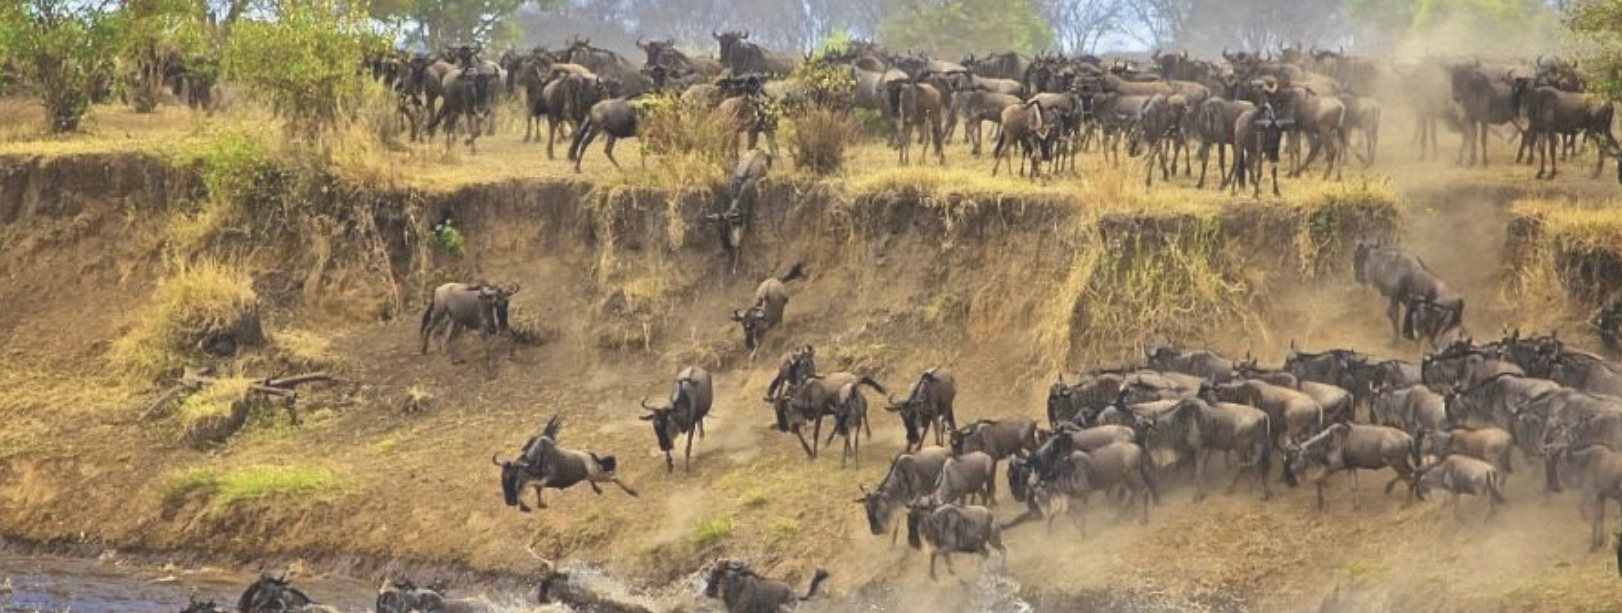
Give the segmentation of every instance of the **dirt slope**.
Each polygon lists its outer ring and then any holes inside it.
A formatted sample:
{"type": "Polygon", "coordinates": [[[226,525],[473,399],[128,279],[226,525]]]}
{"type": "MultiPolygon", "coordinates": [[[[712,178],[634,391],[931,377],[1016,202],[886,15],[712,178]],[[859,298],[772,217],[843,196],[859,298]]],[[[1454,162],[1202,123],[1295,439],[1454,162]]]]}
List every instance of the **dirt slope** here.
{"type": "MultiPolygon", "coordinates": [[[[791,437],[769,430],[770,413],[760,401],[776,356],[790,346],[814,342],[823,370],[873,371],[893,390],[903,390],[922,369],[943,363],[958,370],[960,419],[1038,415],[1055,369],[1107,363],[1131,353],[1135,339],[1091,346],[1078,331],[1053,341],[1053,319],[1090,318],[1089,303],[1062,287],[1100,224],[1065,202],[1004,202],[949,210],[906,192],[855,201],[794,184],[774,186],[741,275],[726,276],[709,230],[680,222],[706,203],[706,193],[593,192],[584,184],[519,182],[472,187],[407,209],[425,217],[452,210],[469,241],[465,257],[436,254],[408,237],[395,244],[389,258],[408,296],[450,278],[485,278],[523,285],[513,309],[545,330],[548,343],[499,352],[493,374],[474,360],[454,366],[439,349],[418,356],[414,299],[397,312],[376,308],[376,288],[328,282],[318,308],[305,307],[299,271],[277,265],[289,246],[262,246],[250,256],[272,330],[313,329],[333,343],[332,367],[345,381],[302,400],[308,421],[297,429],[271,417],[223,447],[200,452],[181,443],[171,419],[139,420],[154,390],[132,389],[104,371],[107,343],[127,329],[159,276],[168,214],[192,196],[183,174],[140,158],[76,158],[51,161],[8,160],[3,185],[27,196],[0,215],[0,296],[26,296],[1,315],[0,524],[10,536],[49,541],[85,539],[134,548],[219,550],[252,562],[267,554],[318,558],[338,554],[464,563],[472,568],[523,571],[534,567],[525,545],[552,559],[587,559],[649,585],[677,581],[720,554],[749,558],[772,575],[803,578],[816,565],[835,570],[834,592],[877,600],[900,612],[961,606],[961,594],[928,586],[922,557],[870,536],[853,499],[859,483],[875,484],[903,439],[898,425],[875,407],[873,437],[856,465],[842,468],[836,453],[809,463],[791,437]],[[563,443],[618,456],[637,499],[609,487],[599,498],[582,488],[548,495],[549,509],[526,516],[501,505],[491,453],[509,454],[554,412],[565,415],[563,443]],[[690,470],[666,475],[636,400],[665,394],[671,373],[689,362],[717,371],[716,408],[690,470]],[[258,464],[320,466],[342,475],[342,490],[313,499],[273,498],[220,507],[204,496],[173,496],[172,476],[190,467],[240,467],[258,464]],[[789,318],[750,365],[727,313],[744,303],[759,279],[805,262],[811,279],[793,284],[789,318]],[[432,396],[422,415],[398,410],[413,390],[432,396]],[[393,317],[375,321],[354,315],[380,311],[393,317]]],[[[1328,512],[1313,510],[1311,491],[1291,491],[1264,505],[1245,492],[1193,505],[1186,484],[1174,484],[1147,528],[1094,511],[1086,539],[1067,526],[1021,528],[1010,535],[1009,575],[1047,611],[1130,601],[1222,610],[1600,611],[1622,600],[1607,557],[1585,554],[1587,530],[1566,498],[1544,505],[1532,470],[1513,476],[1510,509],[1485,528],[1474,500],[1464,502],[1471,520],[1459,526],[1433,504],[1404,508],[1400,496],[1382,497],[1383,474],[1362,479],[1366,508],[1354,512],[1342,482],[1333,488],[1328,512]]],[[[1276,361],[1293,339],[1309,347],[1349,346],[1394,355],[1414,355],[1412,347],[1388,345],[1379,301],[1335,271],[1305,278],[1282,237],[1241,235],[1269,214],[1238,206],[1213,222],[1242,274],[1244,315],[1198,340],[1225,351],[1276,361]]],[[[1503,237],[1497,201],[1469,202],[1418,189],[1403,238],[1473,299],[1470,325],[1494,333],[1514,307],[1497,302],[1495,255],[1503,237]]],[[[1372,226],[1338,228],[1342,246],[1372,226]]],[[[978,575],[973,562],[958,560],[958,573],[978,575]]],[[[1115,228],[1161,227],[1135,220],[1115,228]]]]}

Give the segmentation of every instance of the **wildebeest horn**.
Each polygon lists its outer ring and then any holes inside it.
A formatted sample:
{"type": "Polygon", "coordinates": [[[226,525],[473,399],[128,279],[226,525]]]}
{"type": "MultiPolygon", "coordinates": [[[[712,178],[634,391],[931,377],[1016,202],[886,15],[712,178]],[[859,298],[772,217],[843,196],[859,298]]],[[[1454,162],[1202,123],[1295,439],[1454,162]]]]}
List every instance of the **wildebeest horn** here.
{"type": "Polygon", "coordinates": [[[492,463],[497,466],[505,467],[505,463],[498,460],[499,453],[492,455],[492,463]]]}
{"type": "Polygon", "coordinates": [[[650,407],[647,403],[647,397],[643,397],[640,401],[641,407],[647,410],[652,411],[656,408],[650,407]]]}
{"type": "Polygon", "coordinates": [[[505,293],[509,296],[514,295],[520,291],[521,287],[518,283],[513,283],[510,287],[505,293]]]}

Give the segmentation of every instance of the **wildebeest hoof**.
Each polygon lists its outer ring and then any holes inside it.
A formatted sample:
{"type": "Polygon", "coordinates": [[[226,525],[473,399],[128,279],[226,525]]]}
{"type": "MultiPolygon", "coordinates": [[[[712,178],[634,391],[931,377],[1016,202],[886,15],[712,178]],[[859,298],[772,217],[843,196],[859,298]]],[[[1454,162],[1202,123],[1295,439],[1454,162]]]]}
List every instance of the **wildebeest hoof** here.
{"type": "Polygon", "coordinates": [[[521,504],[519,506],[519,510],[524,513],[530,513],[532,509],[529,507],[521,504]]]}

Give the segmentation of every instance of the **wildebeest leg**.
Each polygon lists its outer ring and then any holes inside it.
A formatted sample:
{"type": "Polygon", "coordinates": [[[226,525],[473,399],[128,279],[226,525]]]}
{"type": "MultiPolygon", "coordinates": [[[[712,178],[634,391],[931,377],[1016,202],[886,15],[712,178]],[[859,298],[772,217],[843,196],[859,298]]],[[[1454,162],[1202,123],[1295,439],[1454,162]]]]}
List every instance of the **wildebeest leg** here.
{"type": "Polygon", "coordinates": [[[1605,497],[1597,494],[1594,498],[1594,507],[1593,518],[1591,522],[1591,542],[1590,551],[1594,551],[1600,549],[1603,545],[1604,541],[1603,528],[1603,520],[1605,513],[1605,497]]]}
{"type": "Polygon", "coordinates": [[[684,455],[684,470],[690,470],[691,456],[691,450],[693,442],[693,438],[696,428],[688,430],[687,434],[684,455]]]}
{"type": "MultiPolygon", "coordinates": [[[[801,426],[796,425],[794,431],[794,432],[808,457],[813,458],[817,457],[815,451],[809,443],[808,443],[803,435],[801,426]]],[[[813,438],[814,441],[815,434],[813,438]]]]}
{"type": "Polygon", "coordinates": [[[1387,315],[1392,327],[1394,338],[1401,340],[1405,336],[1403,328],[1399,323],[1399,316],[1401,312],[1402,306],[1399,300],[1395,297],[1390,297],[1388,301],[1387,315]]]}
{"type": "MultiPolygon", "coordinates": [[[[1196,493],[1194,501],[1199,502],[1203,501],[1206,497],[1205,484],[1203,476],[1205,467],[1208,461],[1210,450],[1206,449],[1196,451],[1195,456],[1196,463],[1195,470],[1195,475],[1196,493]]],[[[1237,474],[1234,482],[1237,483],[1237,474]]]]}
{"type": "Polygon", "coordinates": [[[548,508],[544,501],[542,494],[543,490],[543,485],[537,484],[533,486],[535,494],[536,502],[536,509],[544,509],[548,508]]]}
{"type": "Polygon", "coordinates": [[[1317,502],[1317,509],[1321,512],[1325,511],[1326,507],[1324,493],[1326,481],[1332,473],[1325,473],[1322,477],[1315,482],[1317,502]]]}
{"type": "Polygon", "coordinates": [[[1360,492],[1358,471],[1354,468],[1347,471],[1350,475],[1350,480],[1352,484],[1352,489],[1353,506],[1354,510],[1360,510],[1363,504],[1360,492]]]}
{"type": "Polygon", "coordinates": [[[639,496],[638,492],[624,483],[616,476],[611,476],[600,479],[613,484],[617,486],[625,493],[630,496],[635,497],[639,496]]]}
{"type": "MultiPolygon", "coordinates": [[[[943,554],[937,549],[931,551],[929,575],[932,581],[938,580],[936,569],[936,564],[937,558],[943,554]]],[[[950,570],[950,562],[948,557],[948,567],[950,570]]]]}
{"type": "Polygon", "coordinates": [[[457,357],[454,344],[455,339],[459,336],[462,326],[454,320],[448,322],[444,345],[447,354],[450,358],[452,364],[460,364],[462,361],[457,357]]]}
{"type": "Polygon", "coordinates": [[[613,155],[613,151],[617,138],[611,134],[605,134],[606,138],[605,145],[605,154],[615,168],[620,169],[621,167],[613,155]]]}

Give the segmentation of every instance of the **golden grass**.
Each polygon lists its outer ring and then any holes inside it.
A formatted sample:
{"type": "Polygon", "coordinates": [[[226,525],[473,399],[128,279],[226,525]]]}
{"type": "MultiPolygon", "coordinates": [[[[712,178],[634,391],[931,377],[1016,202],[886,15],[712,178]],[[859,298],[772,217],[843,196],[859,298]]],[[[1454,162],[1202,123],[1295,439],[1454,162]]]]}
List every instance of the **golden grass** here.
{"type": "Polygon", "coordinates": [[[1622,265],[1622,211],[1616,201],[1580,203],[1545,199],[1528,199],[1513,203],[1510,242],[1506,262],[1509,278],[1504,302],[1515,308],[1524,326],[1541,329],[1582,328],[1586,316],[1621,288],[1609,280],[1611,271],[1622,265]]]}
{"type": "Polygon", "coordinates": [[[299,365],[310,368],[322,368],[341,364],[342,358],[333,346],[333,342],[330,336],[304,329],[287,329],[275,333],[272,337],[272,344],[281,351],[285,358],[299,365]]]}
{"type": "Polygon", "coordinates": [[[197,343],[209,331],[235,328],[244,318],[255,316],[257,297],[252,287],[252,281],[246,271],[217,261],[204,261],[183,266],[172,275],[161,280],[151,294],[148,304],[130,331],[114,342],[110,356],[112,363],[127,375],[143,380],[180,368],[197,343]]]}
{"type": "Polygon", "coordinates": [[[205,420],[227,417],[232,413],[234,406],[248,398],[253,381],[245,377],[238,375],[218,379],[213,383],[186,397],[177,407],[176,415],[184,427],[189,429],[194,425],[205,420]]]}

